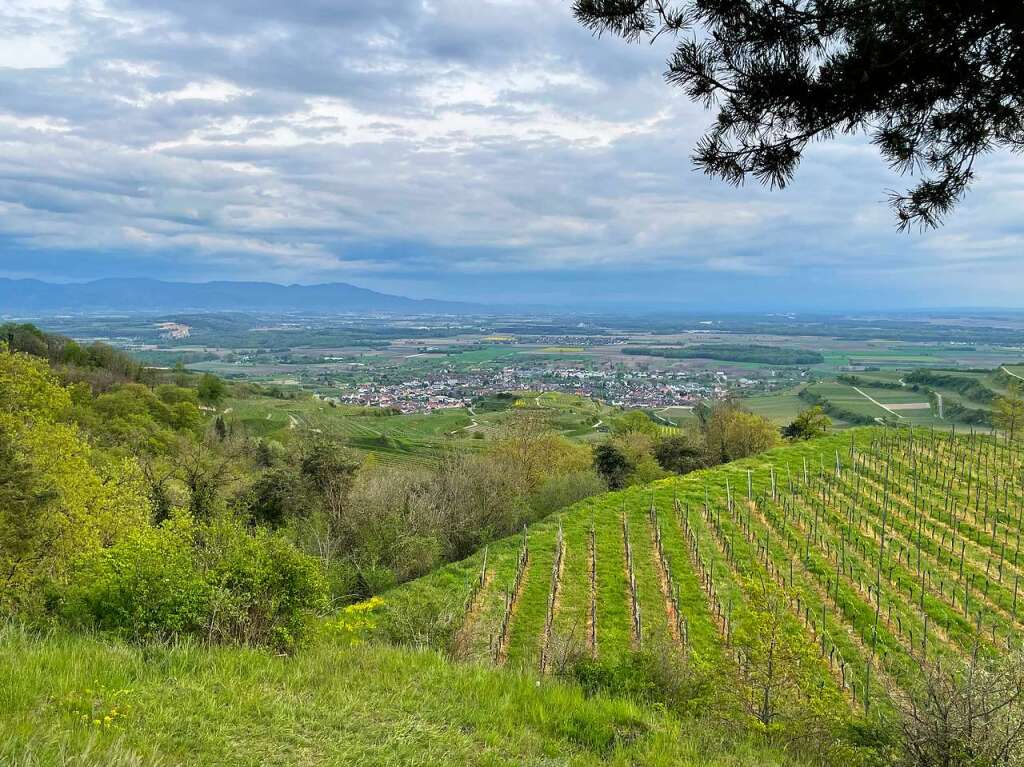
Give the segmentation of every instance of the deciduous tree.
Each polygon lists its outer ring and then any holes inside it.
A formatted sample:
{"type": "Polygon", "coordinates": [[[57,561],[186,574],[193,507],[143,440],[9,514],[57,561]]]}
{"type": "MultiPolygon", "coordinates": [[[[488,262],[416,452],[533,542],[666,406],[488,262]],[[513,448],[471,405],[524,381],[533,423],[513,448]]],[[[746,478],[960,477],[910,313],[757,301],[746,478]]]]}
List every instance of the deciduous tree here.
{"type": "Polygon", "coordinates": [[[997,428],[1006,432],[1011,442],[1019,437],[1021,428],[1024,424],[1024,399],[1020,384],[1014,382],[1008,385],[1006,394],[995,399],[992,413],[993,423],[997,428]]]}
{"type": "Polygon", "coordinates": [[[796,441],[810,439],[827,434],[832,425],[831,420],[820,405],[816,405],[801,412],[790,424],[783,428],[782,435],[788,439],[796,441]]]}

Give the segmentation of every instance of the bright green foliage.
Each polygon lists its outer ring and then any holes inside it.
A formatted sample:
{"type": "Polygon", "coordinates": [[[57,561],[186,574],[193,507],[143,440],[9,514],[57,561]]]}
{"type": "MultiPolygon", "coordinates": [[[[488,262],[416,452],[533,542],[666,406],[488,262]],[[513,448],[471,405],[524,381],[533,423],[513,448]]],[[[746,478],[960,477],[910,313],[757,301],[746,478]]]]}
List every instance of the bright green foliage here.
{"type": "Polygon", "coordinates": [[[208,580],[215,590],[210,609],[210,639],[247,645],[269,644],[281,648],[290,648],[303,639],[311,617],[327,608],[327,588],[319,563],[312,557],[301,552],[283,536],[263,530],[250,533],[231,521],[222,520],[204,530],[198,548],[203,556],[208,580]]]}
{"type": "Polygon", "coordinates": [[[0,413],[47,420],[60,419],[65,415],[71,403],[69,392],[61,387],[46,363],[23,353],[11,352],[5,344],[0,344],[0,413]]]}
{"type": "Polygon", "coordinates": [[[783,436],[791,440],[806,440],[826,435],[832,425],[832,421],[825,413],[822,406],[816,405],[804,410],[787,426],[782,431],[783,436]]]}
{"type": "Polygon", "coordinates": [[[218,642],[291,648],[302,639],[312,616],[325,607],[326,587],[317,563],[278,535],[261,531],[251,535],[236,523],[224,519],[209,525],[197,525],[185,516],[155,528],[143,527],[115,545],[81,558],[63,594],[63,616],[76,624],[92,626],[133,640],[167,639],[191,635],[218,642]]]}
{"type": "Polygon", "coordinates": [[[733,687],[740,706],[765,733],[801,733],[803,737],[827,738],[827,725],[838,718],[845,707],[843,699],[835,687],[818,684],[823,675],[822,662],[815,646],[808,642],[802,626],[789,609],[792,598],[766,581],[747,583],[746,592],[751,595],[747,613],[739,623],[733,639],[739,655],[739,667],[743,684],[733,687]]]}
{"type": "Polygon", "coordinates": [[[212,586],[202,572],[194,547],[195,527],[187,518],[169,521],[157,528],[141,527],[119,543],[81,558],[73,573],[63,597],[62,615],[72,622],[89,625],[133,639],[167,639],[184,634],[197,634],[204,630],[212,594],[212,586]]]}
{"type": "Polygon", "coordinates": [[[584,656],[576,660],[563,674],[576,682],[591,696],[603,693],[661,705],[678,713],[691,713],[695,710],[694,702],[699,701],[706,706],[711,688],[729,686],[731,681],[691,655],[686,657],[674,652],[671,647],[661,647],[598,658],[584,656]]]}
{"type": "Polygon", "coordinates": [[[6,608],[25,607],[38,598],[43,583],[63,577],[72,558],[111,543],[148,519],[149,507],[141,473],[136,461],[109,459],[94,451],[74,425],[63,422],[72,401],[68,390],[57,383],[44,361],[0,347],[0,425],[7,465],[16,467],[15,475],[9,478],[7,493],[23,501],[0,507],[0,571],[6,574],[0,604],[6,608]]]}
{"type": "Polygon", "coordinates": [[[634,410],[628,412],[617,418],[612,422],[612,429],[615,434],[624,434],[634,432],[639,432],[653,436],[657,436],[659,432],[658,424],[653,421],[647,414],[639,410],[634,410]]]}
{"type": "Polygon", "coordinates": [[[163,385],[155,391],[142,384],[124,384],[109,392],[88,399],[75,410],[75,420],[104,446],[123,449],[130,448],[137,452],[155,455],[172,451],[178,434],[182,432],[189,433],[196,431],[202,421],[195,390],[163,385]]]}

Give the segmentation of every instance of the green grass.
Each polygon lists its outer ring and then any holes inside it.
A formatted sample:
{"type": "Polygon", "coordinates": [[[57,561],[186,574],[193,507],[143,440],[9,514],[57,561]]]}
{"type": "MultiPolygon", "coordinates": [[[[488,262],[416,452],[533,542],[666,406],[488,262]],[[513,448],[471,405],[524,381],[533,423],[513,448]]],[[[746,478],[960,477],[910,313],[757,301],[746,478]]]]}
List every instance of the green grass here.
{"type": "Polygon", "coordinates": [[[785,425],[791,423],[799,413],[808,408],[810,404],[799,398],[798,394],[801,387],[775,393],[744,398],[741,402],[747,409],[768,419],[778,425],[785,425]]]}
{"type": "Polygon", "coordinates": [[[253,767],[260,765],[509,765],[634,765],[696,767],[794,764],[793,759],[703,722],[682,720],[626,700],[597,696],[586,699],[578,688],[528,674],[519,675],[478,665],[452,664],[434,652],[367,646],[341,648],[323,644],[305,649],[294,657],[278,657],[254,650],[192,646],[129,646],[89,637],[58,634],[37,637],[12,626],[0,628],[0,763],[14,767],[41,765],[111,766],[206,765],[253,767]],[[118,709],[109,728],[92,722],[118,709]]]}
{"type": "MultiPolygon", "coordinates": [[[[873,675],[871,718],[886,716],[893,704],[882,690],[891,683],[906,689],[920,675],[922,642],[927,638],[928,658],[964,656],[979,638],[983,652],[999,653],[1016,641],[1024,622],[1024,612],[1015,612],[1015,579],[1024,576],[1016,525],[1024,494],[1017,485],[1001,481],[1020,472],[1020,455],[992,437],[957,436],[928,429],[860,428],[809,442],[782,447],[743,461],[588,499],[561,513],[569,557],[554,625],[578,626],[589,610],[586,552],[591,523],[597,538],[597,654],[610,660],[636,646],[624,556],[622,516],[628,517],[645,648],[673,644],[648,511],[654,503],[682,610],[690,625],[691,650],[728,674],[732,651],[712,617],[714,604],[702,585],[701,572],[711,572],[718,601],[739,627],[752,618],[757,584],[772,579],[795,599],[792,617],[813,647],[826,647],[814,683],[837,700],[851,700],[851,692],[841,690],[838,666],[829,667],[829,657],[841,660],[862,693],[873,642],[877,641],[878,670],[873,675]],[[875,626],[877,598],[870,592],[877,578],[882,597],[881,625],[875,626]],[[697,542],[697,550],[690,549],[683,534],[684,514],[697,542]],[[885,535],[884,566],[879,572],[879,541],[885,535]],[[778,498],[771,498],[771,469],[777,478],[778,498]],[[748,470],[756,503],[747,502],[748,470]],[[963,609],[964,591],[969,592],[970,616],[963,609]],[[989,466],[980,480],[972,466],[989,466]],[[730,486],[735,508],[725,502],[730,486]],[[989,508],[1000,514],[994,524],[989,508]]],[[[556,521],[550,518],[530,528],[531,573],[511,625],[512,646],[506,662],[510,668],[534,670],[548,592],[556,521]]],[[[465,594],[481,560],[455,564],[388,594],[393,613],[465,594]]],[[[489,558],[497,583],[508,584],[519,543],[517,536],[491,545],[489,558]]],[[[483,602],[500,602],[501,588],[484,595],[483,602]]],[[[895,400],[909,395],[901,390],[879,389],[895,400]]],[[[500,620],[500,608],[491,606],[492,624],[500,620]]]]}
{"type": "MultiPolygon", "coordinates": [[[[506,409],[471,412],[465,408],[442,409],[427,413],[376,415],[362,407],[346,405],[332,406],[311,396],[301,396],[294,399],[279,399],[267,397],[232,398],[224,403],[223,411],[228,422],[252,436],[275,440],[284,444],[310,432],[336,438],[360,453],[376,455],[383,463],[408,466],[428,466],[436,463],[446,450],[478,451],[486,447],[489,440],[501,439],[516,409],[509,400],[506,409]]],[[[552,430],[574,440],[590,441],[602,435],[593,426],[603,419],[606,423],[619,411],[583,397],[558,393],[524,394],[521,398],[526,408],[541,414],[552,430]]]]}

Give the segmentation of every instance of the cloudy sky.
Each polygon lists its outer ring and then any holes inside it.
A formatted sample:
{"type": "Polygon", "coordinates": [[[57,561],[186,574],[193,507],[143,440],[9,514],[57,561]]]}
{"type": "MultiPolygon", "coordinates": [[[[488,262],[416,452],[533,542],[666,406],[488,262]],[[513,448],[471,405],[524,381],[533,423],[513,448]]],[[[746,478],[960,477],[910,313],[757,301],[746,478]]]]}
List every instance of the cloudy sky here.
{"type": "Polygon", "coordinates": [[[712,117],[662,83],[666,47],[594,38],[574,22],[564,0],[6,0],[0,4],[0,276],[72,281],[109,276],[149,276],[187,280],[254,279],[302,283],[342,281],[413,296],[538,303],[773,308],[1020,305],[1024,278],[1024,158],[995,154],[981,163],[974,191],[942,230],[924,235],[896,233],[886,191],[906,186],[861,138],[813,146],[793,186],[780,193],[749,186],[735,190],[693,171],[689,151],[712,117]]]}

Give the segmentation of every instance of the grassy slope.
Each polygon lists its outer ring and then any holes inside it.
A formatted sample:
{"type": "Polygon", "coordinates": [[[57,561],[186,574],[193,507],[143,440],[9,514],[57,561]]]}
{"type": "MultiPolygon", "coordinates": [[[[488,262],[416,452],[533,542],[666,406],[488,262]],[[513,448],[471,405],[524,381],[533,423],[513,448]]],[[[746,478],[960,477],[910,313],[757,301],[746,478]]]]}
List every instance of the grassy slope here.
{"type": "Polygon", "coordinates": [[[320,644],[288,659],[248,650],[186,646],[137,648],[87,637],[59,635],[37,638],[10,627],[0,629],[0,763],[7,765],[433,765],[782,765],[792,761],[745,743],[732,734],[720,739],[704,728],[622,700],[583,697],[577,688],[476,665],[451,664],[435,653],[364,646],[345,650],[320,644]],[[115,708],[121,712],[106,729],[91,722],[115,708]]]}
{"type": "MultiPolygon", "coordinates": [[[[529,534],[532,555],[523,599],[512,628],[513,643],[517,648],[510,661],[532,663],[533,658],[527,646],[536,647],[550,582],[551,554],[558,522],[562,520],[570,550],[579,553],[585,546],[585,533],[593,522],[598,529],[598,641],[603,654],[628,647],[630,633],[620,516],[623,510],[630,516],[631,536],[636,550],[638,584],[641,589],[642,614],[647,624],[664,622],[664,604],[652,570],[650,532],[647,511],[654,491],[681,588],[686,592],[688,612],[695,619],[699,632],[704,631],[706,606],[681,541],[681,533],[671,511],[673,497],[678,496],[696,511],[703,499],[703,488],[709,480],[719,496],[724,494],[724,478],[729,474],[736,494],[745,494],[745,469],[750,468],[764,476],[770,463],[777,468],[780,486],[784,480],[783,466],[797,473],[805,456],[815,469],[820,457],[828,465],[835,450],[846,451],[852,438],[860,442],[870,438],[871,429],[860,429],[807,443],[785,446],[737,463],[587,499],[530,527],[529,534]]],[[[465,560],[448,565],[424,577],[398,587],[386,595],[393,616],[451,614],[458,621],[472,582],[479,576],[483,553],[478,552],[465,560]]],[[[512,579],[522,536],[511,536],[489,546],[488,568],[494,576],[482,599],[487,618],[475,626],[476,633],[493,632],[500,619],[502,594],[512,579]]],[[[579,609],[568,598],[562,600],[562,608],[579,609]]],[[[709,539],[703,552],[710,557],[715,548],[709,539]]],[[[578,584],[571,585],[566,594],[580,592],[578,584]]],[[[479,643],[486,648],[485,637],[479,643]]]]}
{"type": "MultiPolygon", "coordinates": [[[[597,643],[600,656],[611,657],[631,646],[630,603],[624,572],[621,514],[628,516],[645,644],[667,639],[666,604],[661,593],[647,509],[655,502],[668,558],[690,628],[692,648],[711,662],[722,654],[722,644],[682,535],[680,517],[671,511],[674,497],[687,508],[705,570],[713,568],[716,590],[725,605],[735,606],[737,622],[742,622],[749,594],[742,577],[763,572],[761,548],[767,542],[777,571],[788,576],[789,588],[816,623],[824,619],[828,643],[848,665],[847,678],[866,684],[867,649],[874,633],[875,606],[865,587],[876,578],[876,551],[887,479],[885,452],[877,453],[870,443],[885,432],[869,427],[777,449],[740,462],[589,499],[529,528],[531,560],[524,589],[512,621],[508,666],[535,672],[550,578],[551,554],[559,519],[566,535],[568,562],[560,591],[556,630],[579,637],[589,605],[586,555],[590,525],[597,531],[597,643]],[[714,509],[724,509],[726,477],[741,508],[745,508],[746,470],[751,469],[755,496],[768,490],[768,466],[775,468],[780,491],[777,502],[763,497],[754,513],[736,517],[725,512],[702,519],[701,511],[706,487],[714,509]],[[804,459],[809,476],[831,475],[837,453],[845,467],[841,479],[830,483],[828,508],[818,514],[822,483],[803,484],[804,459]],[[851,441],[857,443],[860,469],[852,473],[848,458],[851,441]],[[853,497],[858,498],[856,520],[850,524],[847,515],[853,497]],[[816,544],[805,548],[808,531],[814,529],[816,544]],[[791,476],[796,488],[807,487],[792,495],[786,489],[791,476]],[[731,543],[733,562],[725,556],[724,539],[731,543]],[[845,567],[836,585],[839,551],[845,567]]],[[[944,475],[959,459],[952,457],[946,436],[932,444],[925,429],[918,459],[926,472],[919,488],[925,511],[920,534],[916,533],[910,459],[898,449],[894,454],[893,497],[887,517],[887,549],[891,558],[880,580],[885,608],[876,641],[902,683],[911,681],[928,616],[928,657],[960,653],[974,641],[974,627],[961,616],[949,584],[957,583],[958,566],[945,551],[944,475]],[[928,586],[923,603],[906,589],[921,577],[908,557],[920,537],[928,586]]],[[[479,554],[389,592],[390,616],[413,612],[451,615],[455,622],[483,559],[479,554]]],[[[482,651],[471,655],[483,660],[500,619],[503,591],[511,583],[521,539],[518,535],[489,546],[488,569],[493,578],[478,600],[485,618],[472,626],[482,651]]],[[[1000,531],[998,541],[990,539],[991,524],[971,512],[971,535],[957,534],[967,545],[964,573],[979,584],[984,581],[1008,531],[1000,531]]],[[[986,624],[999,634],[999,643],[1014,631],[1012,581],[998,577],[972,591],[972,603],[986,606],[986,624]]],[[[966,509],[969,505],[962,475],[952,489],[966,509]]],[[[886,712],[889,703],[875,694],[872,710],[886,712]]],[[[830,689],[837,684],[823,669],[822,683],[830,689]]],[[[974,441],[960,438],[956,450],[968,449],[974,441]]],[[[819,630],[807,630],[808,641],[818,643],[819,630]]],[[[1003,466],[1001,452],[993,465],[1003,466]]]]}

